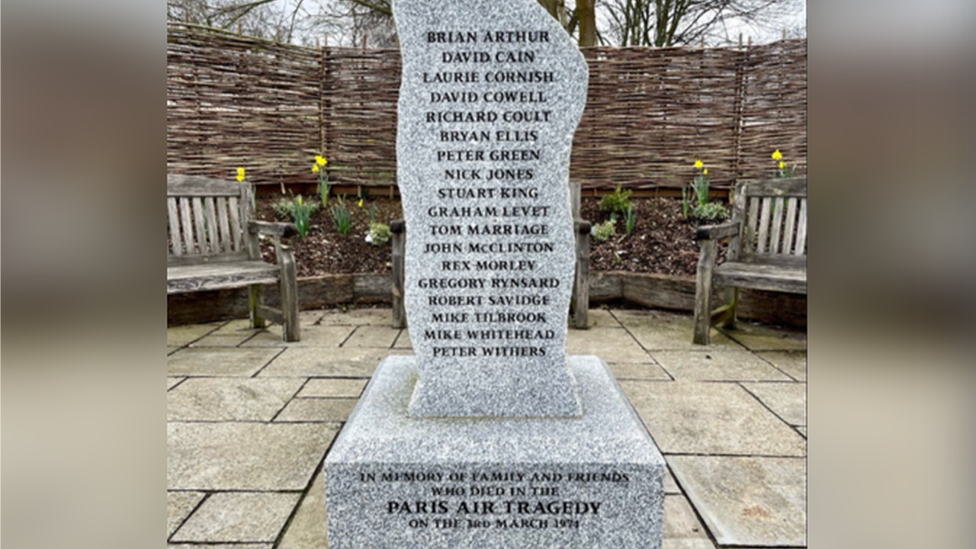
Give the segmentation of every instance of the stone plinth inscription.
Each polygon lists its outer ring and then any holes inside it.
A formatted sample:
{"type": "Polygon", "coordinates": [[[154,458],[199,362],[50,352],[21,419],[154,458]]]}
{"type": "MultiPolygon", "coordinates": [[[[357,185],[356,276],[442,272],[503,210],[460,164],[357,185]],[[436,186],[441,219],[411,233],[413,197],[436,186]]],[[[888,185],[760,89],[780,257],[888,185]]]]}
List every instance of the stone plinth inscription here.
{"type": "Polygon", "coordinates": [[[621,502],[630,500],[630,478],[635,473],[625,470],[586,471],[573,468],[529,468],[509,467],[502,469],[427,471],[405,467],[399,469],[360,473],[359,481],[399,495],[396,499],[376,500],[381,507],[372,511],[386,518],[388,523],[397,528],[531,530],[600,528],[602,518],[619,516],[621,502]]]}
{"type": "Polygon", "coordinates": [[[532,0],[476,1],[398,0],[394,5],[403,60],[398,133],[398,175],[407,227],[405,303],[413,346],[418,356],[419,378],[409,412],[416,416],[573,416],[581,413],[572,379],[565,365],[566,320],[574,271],[574,237],[569,205],[568,168],[572,137],[585,103],[587,68],[581,54],[558,24],[532,0]]]}

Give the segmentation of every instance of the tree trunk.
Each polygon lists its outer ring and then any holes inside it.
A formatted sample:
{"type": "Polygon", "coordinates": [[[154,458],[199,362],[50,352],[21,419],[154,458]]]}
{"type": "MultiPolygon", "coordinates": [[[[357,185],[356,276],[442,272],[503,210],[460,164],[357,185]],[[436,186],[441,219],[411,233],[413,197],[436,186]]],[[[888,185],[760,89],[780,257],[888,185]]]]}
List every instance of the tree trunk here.
{"type": "Polygon", "coordinates": [[[579,24],[579,46],[582,47],[596,46],[595,2],[595,0],[577,0],[576,5],[576,13],[579,24]]]}

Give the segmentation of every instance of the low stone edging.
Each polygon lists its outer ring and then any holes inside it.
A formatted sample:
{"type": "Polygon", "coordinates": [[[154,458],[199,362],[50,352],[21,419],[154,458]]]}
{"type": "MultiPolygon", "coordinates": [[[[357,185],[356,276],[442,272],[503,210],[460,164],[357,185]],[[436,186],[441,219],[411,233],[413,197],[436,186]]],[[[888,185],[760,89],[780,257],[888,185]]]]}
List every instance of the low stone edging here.
{"type": "MultiPolygon", "coordinates": [[[[622,299],[641,306],[687,312],[693,311],[695,295],[695,277],[612,271],[591,271],[590,294],[591,305],[622,299]]],[[[344,303],[365,304],[391,303],[391,274],[338,274],[298,279],[298,300],[302,310],[311,310],[344,303]]],[[[248,317],[247,288],[235,289],[172,295],[167,298],[167,320],[169,326],[225,320],[248,317]]],[[[753,290],[740,290],[739,317],[773,324],[797,327],[806,327],[806,296],[753,290]]],[[[265,290],[265,299],[271,306],[278,306],[278,288],[269,284],[265,290]]],[[[715,295],[722,296],[718,290],[715,295]]]]}

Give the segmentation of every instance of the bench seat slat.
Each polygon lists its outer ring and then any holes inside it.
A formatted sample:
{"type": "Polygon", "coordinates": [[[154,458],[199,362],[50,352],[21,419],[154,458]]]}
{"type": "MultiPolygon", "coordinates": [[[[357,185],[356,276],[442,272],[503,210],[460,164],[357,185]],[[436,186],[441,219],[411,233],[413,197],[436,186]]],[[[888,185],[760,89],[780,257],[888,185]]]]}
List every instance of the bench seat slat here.
{"type": "Polygon", "coordinates": [[[807,280],[805,267],[788,267],[780,265],[761,264],[761,263],[728,262],[715,267],[713,280],[716,285],[742,287],[763,290],[805,294],[807,289],[807,280]]]}
{"type": "Polygon", "coordinates": [[[276,265],[265,263],[261,261],[240,261],[236,262],[218,262],[194,265],[176,266],[167,267],[167,294],[217,289],[243,287],[252,284],[270,283],[278,281],[280,268],[276,265]]]}

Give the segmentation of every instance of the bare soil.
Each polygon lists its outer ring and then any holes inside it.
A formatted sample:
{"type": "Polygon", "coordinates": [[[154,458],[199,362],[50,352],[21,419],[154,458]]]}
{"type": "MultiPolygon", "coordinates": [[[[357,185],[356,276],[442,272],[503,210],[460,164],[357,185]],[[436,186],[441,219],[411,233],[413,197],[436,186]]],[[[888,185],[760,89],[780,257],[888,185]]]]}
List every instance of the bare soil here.
{"type": "MultiPolygon", "coordinates": [[[[630,235],[626,234],[624,219],[617,219],[616,234],[605,242],[591,244],[591,270],[612,270],[673,275],[695,275],[699,247],[694,240],[694,227],[683,219],[680,200],[667,198],[631,199],[636,215],[636,223],[630,235]]],[[[390,243],[375,246],[365,241],[369,220],[370,204],[375,204],[375,220],[386,224],[403,217],[400,201],[386,198],[370,198],[359,207],[354,199],[344,201],[352,214],[353,228],[347,236],[340,235],[329,212],[321,207],[312,214],[309,234],[303,239],[293,238],[291,242],[295,250],[298,276],[305,277],[330,274],[367,273],[387,273],[391,268],[390,243]]],[[[599,199],[583,198],[581,205],[581,216],[595,224],[606,220],[611,216],[599,208],[599,199]]],[[[284,221],[274,213],[273,204],[278,198],[259,198],[257,206],[258,218],[269,221],[284,221]]],[[[275,260],[270,242],[263,245],[264,257],[270,261],[275,260]]],[[[329,200],[330,207],[336,203],[336,197],[329,200]]]]}

